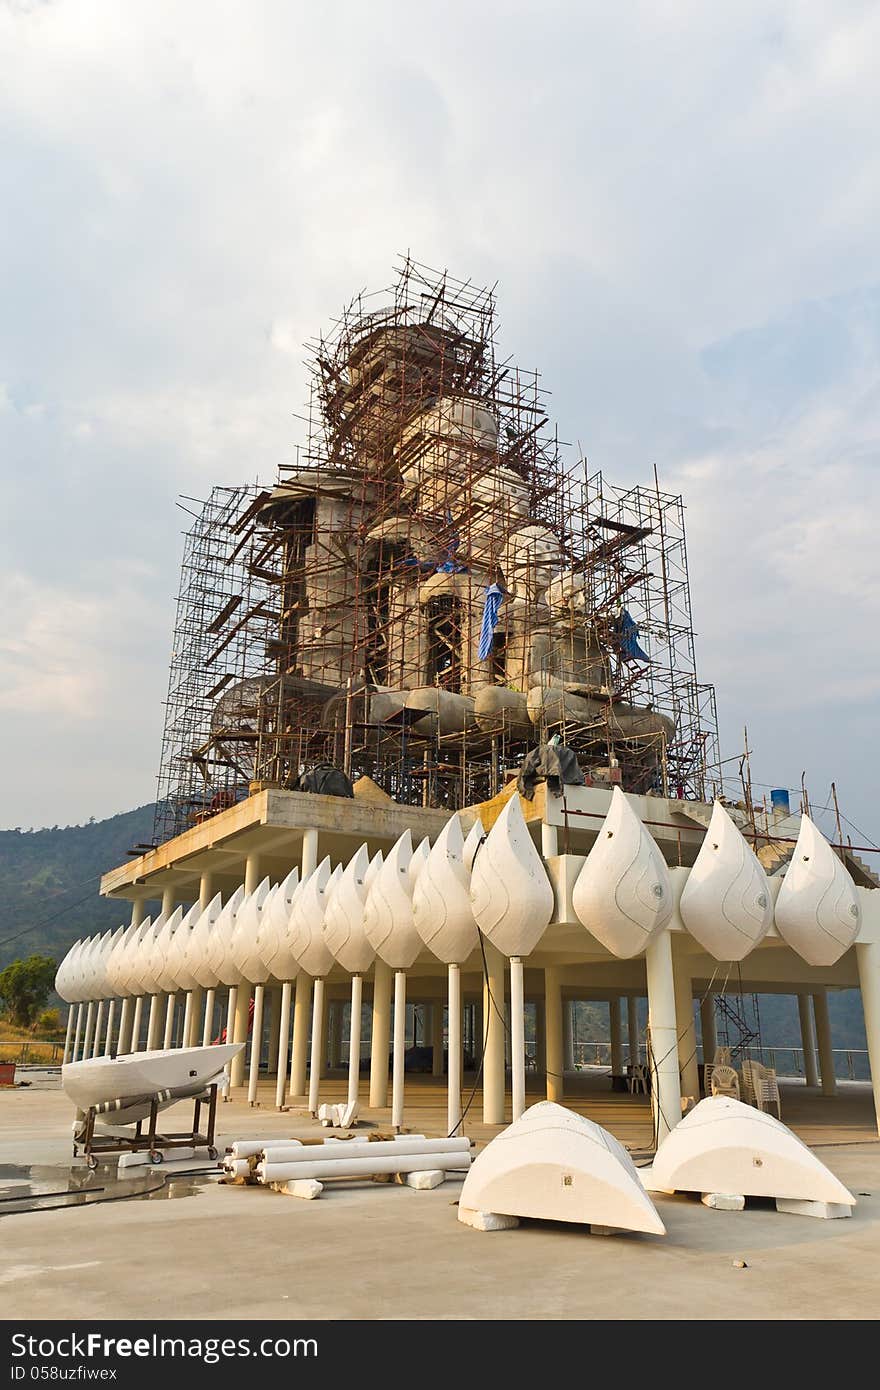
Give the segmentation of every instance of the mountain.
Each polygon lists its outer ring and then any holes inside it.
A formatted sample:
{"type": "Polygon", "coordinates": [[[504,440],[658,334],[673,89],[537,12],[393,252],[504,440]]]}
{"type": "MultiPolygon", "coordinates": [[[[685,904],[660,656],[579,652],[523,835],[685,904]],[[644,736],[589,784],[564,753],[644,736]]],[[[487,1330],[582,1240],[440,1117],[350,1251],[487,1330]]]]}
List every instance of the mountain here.
{"type": "Polygon", "coordinates": [[[40,951],[60,958],[76,938],[129,921],[129,905],[98,897],[100,875],[125,861],[129,848],[152,839],[154,807],[147,805],[111,818],[82,825],[26,831],[18,829],[0,831],[0,968],[17,957],[40,951]],[[17,941],[7,939],[26,931],[17,941]]]}

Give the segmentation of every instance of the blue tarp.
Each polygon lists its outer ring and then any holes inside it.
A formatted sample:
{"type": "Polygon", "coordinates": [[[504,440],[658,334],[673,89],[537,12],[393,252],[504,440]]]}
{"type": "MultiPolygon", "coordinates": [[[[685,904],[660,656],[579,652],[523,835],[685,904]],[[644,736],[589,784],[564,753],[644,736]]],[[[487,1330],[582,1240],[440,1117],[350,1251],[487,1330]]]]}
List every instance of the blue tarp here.
{"type": "Polygon", "coordinates": [[[620,656],[625,661],[642,661],[649,662],[650,658],[638,643],[639,627],[626,609],[622,610],[617,622],[617,630],[620,656]]]}
{"type": "Polygon", "coordinates": [[[500,605],[504,595],[503,591],[496,583],[487,586],[483,610],[478,658],[484,661],[491,653],[494,633],[498,620],[500,605]]]}

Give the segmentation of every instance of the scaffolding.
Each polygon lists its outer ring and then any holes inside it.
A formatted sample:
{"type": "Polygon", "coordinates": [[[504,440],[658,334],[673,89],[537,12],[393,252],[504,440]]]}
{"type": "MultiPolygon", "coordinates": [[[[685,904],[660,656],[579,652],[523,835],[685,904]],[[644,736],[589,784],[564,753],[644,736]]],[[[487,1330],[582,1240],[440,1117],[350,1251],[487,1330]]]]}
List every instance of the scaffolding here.
{"type": "Polygon", "coordinates": [[[324,761],[371,778],[398,802],[455,809],[495,795],[531,747],[557,733],[576,751],[587,778],[635,790],[702,799],[718,753],[714,694],[696,679],[682,500],[653,488],[614,489],[582,462],[566,467],[539,375],[497,358],[495,294],[404,258],[389,292],[353,300],[327,334],[309,345],[310,391],[304,442],[271,488],[215,489],[186,539],[159,782],[156,839],[162,841],[260,787],[294,788],[303,769],[324,761]]]}

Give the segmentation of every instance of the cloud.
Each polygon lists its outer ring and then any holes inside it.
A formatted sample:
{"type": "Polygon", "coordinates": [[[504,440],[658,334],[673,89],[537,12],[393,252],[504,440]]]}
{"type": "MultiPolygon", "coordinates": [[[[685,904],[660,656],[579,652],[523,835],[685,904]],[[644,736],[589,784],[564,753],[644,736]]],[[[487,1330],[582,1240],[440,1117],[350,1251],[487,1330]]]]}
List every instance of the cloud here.
{"type": "MultiPolygon", "coordinates": [[[[0,821],[61,820],[136,803],[150,794],[158,749],[182,520],[175,494],[204,495],[212,483],[270,477],[299,441],[306,380],[301,344],[327,326],[352,294],[386,284],[399,251],[499,288],[501,353],[541,367],[561,431],[614,481],[647,481],[656,461],[663,485],[685,492],[702,676],[715,679],[733,731],[748,715],[767,761],[800,762],[787,725],[801,721],[810,754],[832,766],[842,743],[831,730],[839,708],[860,729],[876,696],[877,668],[867,635],[877,618],[870,518],[876,510],[879,192],[873,131],[880,62],[880,12],[871,4],[749,0],[735,7],[575,4],[570,0],[405,5],[399,0],[307,7],[265,3],[63,0],[0,6],[2,164],[0,242],[0,448],[5,465],[3,555],[11,607],[4,616],[12,688],[61,705],[80,730],[76,747],[52,745],[53,779],[33,779],[33,715],[15,708],[20,733],[4,771],[10,801],[0,821]],[[114,761],[100,752],[108,699],[131,750],[114,761]]],[[[847,791],[867,817],[873,796],[864,762],[854,761],[847,791]]]]}

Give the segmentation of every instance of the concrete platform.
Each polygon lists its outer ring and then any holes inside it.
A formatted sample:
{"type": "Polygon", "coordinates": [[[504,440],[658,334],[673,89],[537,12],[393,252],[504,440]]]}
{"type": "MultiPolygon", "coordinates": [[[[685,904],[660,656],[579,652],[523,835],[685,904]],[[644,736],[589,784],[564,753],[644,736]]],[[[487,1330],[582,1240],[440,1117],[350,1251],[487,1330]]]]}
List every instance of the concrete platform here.
{"type": "MultiPolygon", "coordinates": [[[[397,1185],[353,1184],[328,1190],[320,1202],[291,1202],[267,1190],[172,1183],[166,1196],[0,1217],[0,1279],[5,1317],[260,1318],[265,1317],[613,1319],[874,1319],[880,1304],[880,1156],[869,1086],[844,1085],[834,1100],[791,1086],[784,1095],[784,1117],[859,1198],[852,1220],[822,1222],[766,1210],[711,1211],[687,1197],[657,1199],[668,1238],[629,1236],[600,1240],[577,1228],[522,1222],[520,1229],[485,1237],[455,1220],[459,1181],[424,1192],[397,1185]]],[[[0,1093],[0,1188],[16,1180],[8,1165],[45,1165],[62,1175],[70,1163],[70,1106],[59,1090],[37,1087],[0,1093]]],[[[644,1100],[604,1092],[602,1078],[580,1075],[569,1082],[566,1102],[604,1125],[637,1151],[650,1143],[650,1114],[644,1100]]],[[[282,1137],[326,1130],[299,1114],[274,1112],[274,1085],[262,1084],[263,1108],[251,1109],[239,1094],[219,1111],[220,1142],[250,1135],[282,1137]]],[[[445,1088],[430,1077],[407,1080],[407,1127],[432,1135],[444,1133],[445,1088]]],[[[339,1100],[345,1083],[336,1077],[322,1084],[321,1100],[339,1100]]],[[[482,1145],[496,1132],[473,1119],[466,1131],[482,1145]]],[[[361,1113],[379,1128],[388,1124],[388,1111],[361,1113]]]]}

